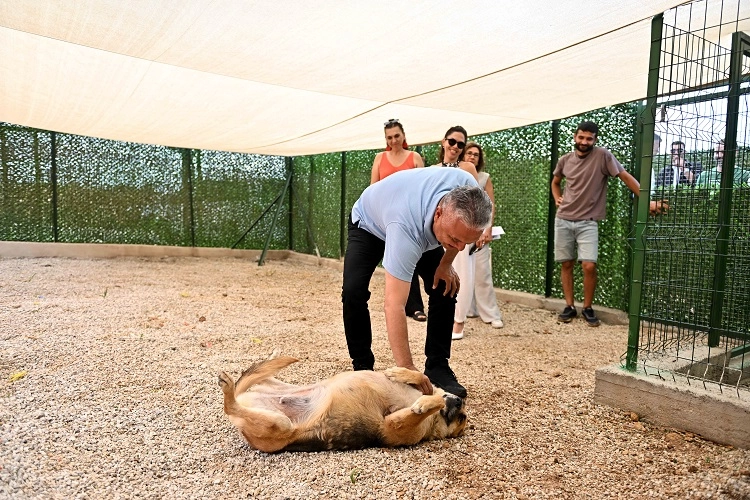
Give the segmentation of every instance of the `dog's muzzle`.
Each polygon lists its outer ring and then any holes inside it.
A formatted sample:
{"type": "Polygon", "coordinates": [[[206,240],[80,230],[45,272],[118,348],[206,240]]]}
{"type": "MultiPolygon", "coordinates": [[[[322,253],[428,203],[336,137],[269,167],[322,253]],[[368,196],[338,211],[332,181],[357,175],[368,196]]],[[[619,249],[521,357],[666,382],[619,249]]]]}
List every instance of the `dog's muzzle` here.
{"type": "Polygon", "coordinates": [[[443,396],[445,403],[445,407],[441,410],[441,414],[442,414],[448,423],[454,420],[456,416],[462,409],[464,405],[464,401],[459,397],[449,393],[445,393],[443,396]]]}

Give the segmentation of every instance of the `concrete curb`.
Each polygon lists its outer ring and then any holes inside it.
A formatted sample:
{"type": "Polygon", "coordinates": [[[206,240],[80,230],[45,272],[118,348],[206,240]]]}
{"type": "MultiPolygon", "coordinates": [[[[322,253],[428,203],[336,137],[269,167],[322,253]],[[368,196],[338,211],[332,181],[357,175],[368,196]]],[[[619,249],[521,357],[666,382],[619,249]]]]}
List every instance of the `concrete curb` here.
{"type": "Polygon", "coordinates": [[[738,398],[672,381],[667,382],[653,376],[628,371],[617,365],[597,369],[595,375],[594,403],[634,412],[651,423],[662,427],[678,429],[694,433],[713,441],[746,449],[750,448],[750,402],[738,398]]]}

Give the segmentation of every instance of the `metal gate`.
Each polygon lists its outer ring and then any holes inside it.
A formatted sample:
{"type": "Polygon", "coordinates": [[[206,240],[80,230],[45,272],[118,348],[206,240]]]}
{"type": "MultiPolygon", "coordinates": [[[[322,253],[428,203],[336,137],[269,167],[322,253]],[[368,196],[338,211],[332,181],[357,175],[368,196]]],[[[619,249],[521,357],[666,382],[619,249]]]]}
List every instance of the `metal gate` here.
{"type": "Polygon", "coordinates": [[[741,31],[739,8],[734,20],[723,7],[718,17],[700,2],[680,7],[655,18],[652,25],[652,41],[647,100],[642,106],[638,139],[641,193],[637,209],[630,308],[630,331],[625,367],[672,381],[697,384],[750,400],[750,117],[749,108],[750,37],[741,31]],[[650,208],[663,203],[670,208],[658,215],[649,214],[650,208]]]}

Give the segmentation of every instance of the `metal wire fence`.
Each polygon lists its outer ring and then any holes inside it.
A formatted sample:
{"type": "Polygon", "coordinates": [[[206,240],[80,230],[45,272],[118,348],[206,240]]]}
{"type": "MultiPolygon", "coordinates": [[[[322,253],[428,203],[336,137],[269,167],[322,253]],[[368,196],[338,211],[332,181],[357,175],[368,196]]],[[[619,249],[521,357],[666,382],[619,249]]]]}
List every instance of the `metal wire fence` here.
{"type": "Polygon", "coordinates": [[[654,24],[654,43],[658,44],[658,64],[652,63],[650,102],[645,114],[644,143],[646,169],[641,174],[642,185],[650,181],[652,199],[669,201],[670,211],[655,218],[637,220],[644,229],[635,252],[642,252],[643,260],[635,259],[633,281],[642,284],[631,305],[639,313],[631,316],[631,331],[626,366],[668,380],[709,387],[744,398],[750,398],[750,215],[750,118],[748,97],[750,68],[750,38],[740,33],[734,34],[730,48],[706,40],[707,31],[721,29],[706,22],[707,16],[698,3],[694,8],[669,11],[662,22],[654,24]],[[665,146],[665,154],[652,145],[652,130],[665,146]]]}
{"type": "MultiPolygon", "coordinates": [[[[212,151],[185,150],[159,146],[119,142],[37,130],[2,123],[0,130],[0,239],[14,241],[144,244],[190,246],[232,247],[250,224],[273,200],[284,185],[286,166],[283,158],[212,151]]],[[[238,248],[260,248],[270,228],[270,217],[259,221],[257,229],[239,242],[238,248]]],[[[287,220],[282,220],[274,231],[271,248],[287,248],[287,220]]]]}

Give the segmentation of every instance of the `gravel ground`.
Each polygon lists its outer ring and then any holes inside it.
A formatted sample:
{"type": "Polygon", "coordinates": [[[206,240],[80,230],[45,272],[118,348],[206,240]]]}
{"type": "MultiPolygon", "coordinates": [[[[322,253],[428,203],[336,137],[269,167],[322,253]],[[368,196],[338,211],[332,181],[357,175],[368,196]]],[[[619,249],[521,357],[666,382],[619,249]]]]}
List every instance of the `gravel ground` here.
{"type": "MultiPolygon", "coordinates": [[[[356,498],[625,498],[711,498],[750,499],[750,451],[719,445],[692,435],[652,425],[624,411],[592,404],[595,368],[617,362],[626,346],[626,327],[605,325],[593,330],[580,321],[559,325],[553,312],[502,303],[506,327],[496,331],[476,320],[468,320],[465,338],[454,343],[452,367],[468,391],[469,426],[465,437],[404,448],[339,452],[264,454],[249,448],[224,416],[215,374],[222,368],[235,375],[276,348],[303,361],[284,370],[279,378],[294,383],[309,383],[349,368],[341,318],[340,270],[297,262],[272,261],[261,267],[247,260],[190,258],[81,260],[45,259],[0,259],[0,498],[356,498]]],[[[376,370],[392,365],[382,314],[383,275],[375,274],[373,288],[376,370]]],[[[423,363],[424,324],[409,320],[411,339],[418,366],[423,363]]]]}

